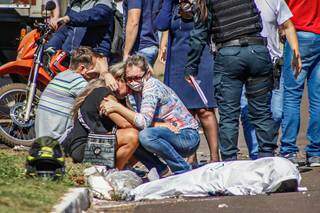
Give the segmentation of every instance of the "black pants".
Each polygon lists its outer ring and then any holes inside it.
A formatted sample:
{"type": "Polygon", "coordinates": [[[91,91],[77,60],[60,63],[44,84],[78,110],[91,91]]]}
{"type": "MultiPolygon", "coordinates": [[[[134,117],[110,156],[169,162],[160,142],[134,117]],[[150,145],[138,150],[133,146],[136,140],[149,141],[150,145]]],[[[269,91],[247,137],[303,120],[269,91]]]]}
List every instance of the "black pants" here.
{"type": "Polygon", "coordinates": [[[277,147],[277,131],[276,124],[272,118],[271,107],[271,97],[272,83],[273,65],[267,47],[263,45],[251,45],[243,47],[239,46],[225,47],[220,49],[215,59],[214,74],[215,95],[217,100],[220,118],[219,127],[219,139],[221,155],[223,160],[236,160],[238,150],[237,146],[239,125],[240,103],[243,85],[245,84],[246,88],[246,93],[248,100],[248,112],[249,121],[254,125],[259,146],[259,152],[258,157],[272,156],[274,151],[277,147]]]}

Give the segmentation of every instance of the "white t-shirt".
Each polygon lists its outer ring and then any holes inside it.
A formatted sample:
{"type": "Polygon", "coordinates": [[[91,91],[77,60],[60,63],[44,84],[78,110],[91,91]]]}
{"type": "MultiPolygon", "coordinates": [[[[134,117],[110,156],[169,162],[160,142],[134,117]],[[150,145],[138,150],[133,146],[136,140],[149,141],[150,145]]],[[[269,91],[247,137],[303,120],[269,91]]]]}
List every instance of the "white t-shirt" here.
{"type": "Polygon", "coordinates": [[[280,44],[278,32],[278,26],[282,24],[293,16],[289,8],[285,2],[284,0],[255,0],[257,7],[261,12],[261,14],[263,25],[263,29],[261,33],[262,36],[267,38],[268,42],[268,48],[272,58],[273,59],[277,57],[281,57],[283,53],[281,49],[280,48],[280,44]]]}
{"type": "Polygon", "coordinates": [[[123,6],[123,1],[115,1],[117,8],[121,13],[122,15],[123,13],[123,8],[122,4],[123,6]]]}

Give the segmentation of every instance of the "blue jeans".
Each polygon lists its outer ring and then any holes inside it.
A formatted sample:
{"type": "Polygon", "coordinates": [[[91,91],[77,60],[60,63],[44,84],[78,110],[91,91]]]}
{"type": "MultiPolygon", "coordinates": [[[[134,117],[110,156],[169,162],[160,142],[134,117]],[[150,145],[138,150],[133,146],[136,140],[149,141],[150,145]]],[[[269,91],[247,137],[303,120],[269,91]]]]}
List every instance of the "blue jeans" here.
{"type": "MultiPolygon", "coordinates": [[[[167,164],[173,173],[177,174],[185,172],[191,170],[191,165],[184,160],[183,158],[191,155],[196,152],[200,142],[200,137],[197,130],[191,129],[183,129],[177,134],[173,132],[167,128],[163,127],[151,127],[140,131],[139,136],[139,141],[141,145],[145,150],[158,156],[162,158],[167,164]]],[[[162,167],[161,163],[160,166],[155,160],[151,160],[153,161],[147,163],[149,167],[154,167],[158,168],[162,167]],[[154,163],[156,165],[150,165],[154,163]]]]}
{"type": "Polygon", "coordinates": [[[156,46],[149,46],[151,47],[147,47],[142,49],[137,52],[138,55],[141,55],[145,57],[150,65],[153,66],[157,58],[158,54],[158,47],[156,46]]]}
{"type": "Polygon", "coordinates": [[[302,95],[303,93],[305,80],[307,80],[307,84],[309,105],[309,122],[307,132],[307,139],[309,142],[305,149],[308,156],[320,156],[320,35],[309,32],[297,32],[302,63],[302,70],[297,79],[295,79],[291,67],[291,61],[293,53],[287,42],[285,46],[284,57],[284,80],[285,78],[284,87],[284,114],[282,126],[282,133],[280,153],[283,155],[299,152],[298,148],[296,144],[296,141],[300,126],[300,107],[302,95]]]}
{"type": "Polygon", "coordinates": [[[158,157],[157,157],[152,153],[144,149],[140,144],[138,148],[136,150],[134,154],[134,155],[138,161],[139,160],[149,171],[153,168],[157,168],[156,169],[159,175],[160,174],[167,169],[167,165],[166,165],[161,161],[160,161],[158,157]]]}
{"type": "Polygon", "coordinates": [[[274,151],[277,147],[277,137],[278,133],[275,122],[273,121],[270,106],[272,82],[271,77],[272,77],[273,67],[268,50],[264,45],[250,45],[245,47],[234,46],[221,48],[216,56],[214,68],[215,74],[214,82],[215,88],[215,95],[217,100],[220,118],[219,127],[219,139],[221,156],[223,160],[232,160],[237,159],[237,149],[240,109],[240,102],[243,85],[245,84],[248,101],[248,118],[256,130],[256,134],[259,145],[259,150],[258,157],[273,156],[274,151]]]}
{"type": "MultiPolygon", "coordinates": [[[[248,114],[248,106],[247,99],[245,96],[245,89],[244,87],[243,92],[241,98],[241,120],[246,144],[247,144],[249,155],[252,160],[257,159],[258,155],[258,144],[255,130],[253,126],[249,121],[248,114]]],[[[283,92],[284,88],[283,77],[281,76],[279,85],[279,89],[274,89],[272,92],[271,105],[271,109],[273,120],[276,122],[278,130],[279,130],[282,121],[283,105],[283,92]]]]}

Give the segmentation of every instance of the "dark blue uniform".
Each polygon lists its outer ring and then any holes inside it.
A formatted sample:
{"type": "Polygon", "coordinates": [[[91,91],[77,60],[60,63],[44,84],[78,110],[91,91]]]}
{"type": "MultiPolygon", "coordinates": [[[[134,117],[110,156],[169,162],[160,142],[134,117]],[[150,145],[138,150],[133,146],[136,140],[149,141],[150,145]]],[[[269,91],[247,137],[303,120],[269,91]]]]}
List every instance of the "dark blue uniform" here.
{"type": "MultiPolygon", "coordinates": [[[[190,35],[194,27],[194,23],[191,19],[190,21],[184,20],[178,15],[178,1],[164,0],[162,8],[159,15],[156,20],[156,26],[160,31],[169,30],[169,36],[167,52],[167,56],[164,81],[169,87],[173,89],[189,110],[190,109],[195,109],[204,108],[205,106],[197,92],[186,82],[184,75],[185,66],[187,62],[188,55],[187,55],[190,50],[189,41],[190,43],[190,35]]],[[[202,53],[199,66],[199,71],[197,77],[197,79],[201,81],[200,86],[204,92],[208,100],[208,106],[211,108],[216,107],[216,104],[213,93],[213,63],[214,65],[213,57],[210,53],[208,44],[206,45],[202,53]]]]}

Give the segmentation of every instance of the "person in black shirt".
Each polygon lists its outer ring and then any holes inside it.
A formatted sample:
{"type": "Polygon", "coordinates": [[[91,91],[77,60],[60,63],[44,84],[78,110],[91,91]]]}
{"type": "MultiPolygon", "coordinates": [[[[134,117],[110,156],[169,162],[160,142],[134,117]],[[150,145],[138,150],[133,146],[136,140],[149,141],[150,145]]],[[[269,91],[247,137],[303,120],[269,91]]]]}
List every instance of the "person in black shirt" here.
{"type": "Polygon", "coordinates": [[[117,136],[116,167],[120,170],[124,168],[135,151],[138,146],[138,131],[132,127],[130,123],[117,113],[113,113],[106,116],[100,114],[99,106],[103,99],[107,97],[115,100],[119,99],[121,101],[128,94],[129,90],[124,80],[123,62],[110,67],[110,71],[118,83],[118,90],[113,93],[111,90],[106,87],[104,80],[99,79],[90,82],[82,94],[77,99],[73,109],[74,125],[63,142],[64,149],[66,154],[73,158],[74,162],[82,162],[84,155],[84,151],[87,141],[87,137],[90,131],[96,133],[104,133],[111,132],[115,125],[118,129],[116,134],[117,136]]]}

